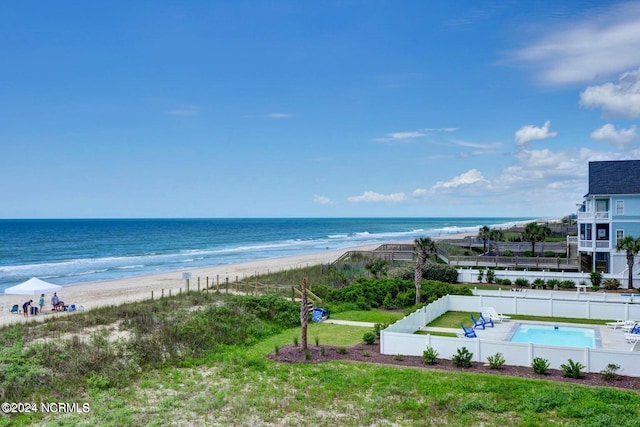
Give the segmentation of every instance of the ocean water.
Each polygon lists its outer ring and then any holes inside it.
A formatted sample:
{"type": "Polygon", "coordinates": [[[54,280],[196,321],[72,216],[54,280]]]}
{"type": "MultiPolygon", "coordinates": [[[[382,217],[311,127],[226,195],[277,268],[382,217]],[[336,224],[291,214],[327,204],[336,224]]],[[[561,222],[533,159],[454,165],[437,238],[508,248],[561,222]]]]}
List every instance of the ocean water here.
{"type": "Polygon", "coordinates": [[[532,218],[291,218],[272,219],[134,219],[0,220],[0,291],[34,277],[61,285],[83,283],[266,258],[307,253],[401,240],[412,240],[418,237],[436,237],[465,232],[475,232],[481,225],[504,226],[526,222],[532,218]]]}

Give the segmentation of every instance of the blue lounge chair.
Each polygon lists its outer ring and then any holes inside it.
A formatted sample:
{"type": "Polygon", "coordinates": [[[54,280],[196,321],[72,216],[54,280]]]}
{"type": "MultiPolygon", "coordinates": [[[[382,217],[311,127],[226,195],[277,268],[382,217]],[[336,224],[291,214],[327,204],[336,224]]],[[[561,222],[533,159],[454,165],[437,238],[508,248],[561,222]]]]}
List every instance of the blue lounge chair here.
{"type": "Polygon", "coordinates": [[[12,306],[11,313],[15,314],[19,314],[19,305],[17,304],[15,304],[12,306]]]}
{"type": "Polygon", "coordinates": [[[468,328],[464,326],[464,325],[461,321],[461,326],[464,332],[464,337],[469,338],[477,338],[477,336],[473,328],[471,327],[468,328]]]}
{"type": "Polygon", "coordinates": [[[494,326],[492,321],[487,321],[481,314],[479,319],[476,319],[473,314],[474,313],[470,313],[470,317],[472,321],[474,324],[474,328],[480,327],[484,330],[486,325],[489,324],[493,327],[494,326]]]}

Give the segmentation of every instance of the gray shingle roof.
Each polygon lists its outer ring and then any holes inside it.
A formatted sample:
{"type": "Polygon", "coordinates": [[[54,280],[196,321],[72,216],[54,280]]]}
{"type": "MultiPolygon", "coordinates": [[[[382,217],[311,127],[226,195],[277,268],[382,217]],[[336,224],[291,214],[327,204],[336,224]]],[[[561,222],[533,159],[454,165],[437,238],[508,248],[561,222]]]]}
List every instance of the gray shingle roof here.
{"type": "Polygon", "coordinates": [[[629,194],[636,194],[640,195],[640,160],[627,160],[623,161],[605,161],[589,162],[589,191],[587,196],[602,195],[629,194]]]}

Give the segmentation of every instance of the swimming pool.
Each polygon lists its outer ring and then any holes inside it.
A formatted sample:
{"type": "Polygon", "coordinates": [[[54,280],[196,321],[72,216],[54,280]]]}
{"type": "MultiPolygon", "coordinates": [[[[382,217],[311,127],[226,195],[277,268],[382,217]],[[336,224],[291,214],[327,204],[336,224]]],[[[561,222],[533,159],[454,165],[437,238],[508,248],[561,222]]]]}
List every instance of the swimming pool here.
{"type": "Polygon", "coordinates": [[[515,328],[509,341],[513,342],[530,343],[555,346],[585,348],[596,348],[596,331],[592,328],[545,325],[521,324],[515,328]]]}

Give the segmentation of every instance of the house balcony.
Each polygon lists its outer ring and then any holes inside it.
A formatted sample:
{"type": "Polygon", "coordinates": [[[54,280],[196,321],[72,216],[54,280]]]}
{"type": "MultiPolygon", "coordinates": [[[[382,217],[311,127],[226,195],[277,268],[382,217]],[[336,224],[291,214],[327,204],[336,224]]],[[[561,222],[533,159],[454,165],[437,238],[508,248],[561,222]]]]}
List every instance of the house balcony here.
{"type": "Polygon", "coordinates": [[[608,211],[602,211],[594,212],[590,211],[592,212],[578,212],[577,215],[578,221],[601,220],[609,220],[610,216],[610,212],[608,211]]]}
{"type": "Polygon", "coordinates": [[[586,251],[590,252],[599,251],[609,251],[611,248],[611,240],[584,240],[580,239],[578,242],[578,251],[586,251]]]}

